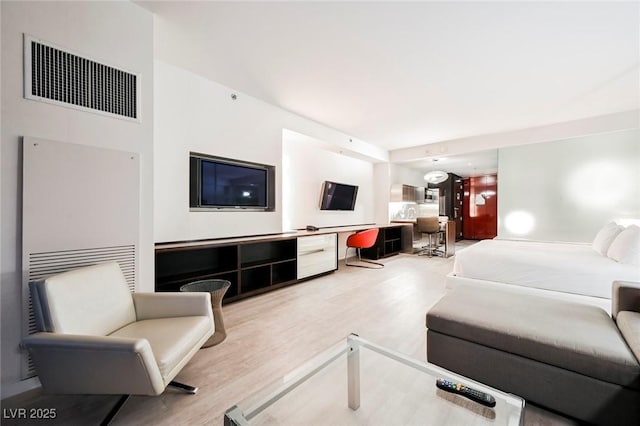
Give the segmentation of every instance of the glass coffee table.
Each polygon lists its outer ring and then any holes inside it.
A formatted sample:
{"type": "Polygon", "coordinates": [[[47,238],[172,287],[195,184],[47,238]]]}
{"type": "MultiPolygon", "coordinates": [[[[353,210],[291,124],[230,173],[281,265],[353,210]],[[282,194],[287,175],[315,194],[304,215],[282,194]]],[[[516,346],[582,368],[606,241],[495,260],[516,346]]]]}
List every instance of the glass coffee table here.
{"type": "Polygon", "coordinates": [[[225,411],[224,425],[333,425],[363,424],[370,425],[408,425],[412,424],[429,425],[522,425],[525,400],[489,387],[431,364],[414,360],[398,352],[384,348],[352,334],[342,341],[318,355],[282,378],[225,411]],[[435,382],[439,378],[462,384],[489,394],[495,398],[496,406],[490,408],[453,393],[446,392],[436,387],[435,382]]]}

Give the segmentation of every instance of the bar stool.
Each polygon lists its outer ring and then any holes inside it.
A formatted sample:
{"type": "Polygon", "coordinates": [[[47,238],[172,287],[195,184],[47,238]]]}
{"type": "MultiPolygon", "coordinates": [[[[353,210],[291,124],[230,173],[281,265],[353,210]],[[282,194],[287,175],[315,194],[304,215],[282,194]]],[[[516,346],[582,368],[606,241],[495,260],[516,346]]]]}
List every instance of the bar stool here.
{"type": "Polygon", "coordinates": [[[435,217],[417,217],[417,225],[418,231],[422,234],[427,234],[428,238],[428,245],[423,247],[417,254],[420,255],[426,252],[428,257],[432,257],[434,253],[439,254],[438,249],[440,245],[440,240],[443,234],[443,232],[440,227],[439,219],[436,215],[435,217]],[[435,237],[435,247],[433,243],[433,237],[435,237]]]}

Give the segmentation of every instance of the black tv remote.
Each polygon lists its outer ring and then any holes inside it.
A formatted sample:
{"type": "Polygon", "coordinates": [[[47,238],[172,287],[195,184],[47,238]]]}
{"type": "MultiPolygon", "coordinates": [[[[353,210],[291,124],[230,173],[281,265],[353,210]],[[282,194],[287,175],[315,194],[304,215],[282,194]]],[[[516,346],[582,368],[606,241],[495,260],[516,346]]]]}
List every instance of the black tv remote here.
{"type": "Polygon", "coordinates": [[[445,391],[458,394],[483,405],[490,407],[495,407],[496,403],[495,398],[488,394],[466,386],[443,379],[436,379],[436,386],[445,391]]]}

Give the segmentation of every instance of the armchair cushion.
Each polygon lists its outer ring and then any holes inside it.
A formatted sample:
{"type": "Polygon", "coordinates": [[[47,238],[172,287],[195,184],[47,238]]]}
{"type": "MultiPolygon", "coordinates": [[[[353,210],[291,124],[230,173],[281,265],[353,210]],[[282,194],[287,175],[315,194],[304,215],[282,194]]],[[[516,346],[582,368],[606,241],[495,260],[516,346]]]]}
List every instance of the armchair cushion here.
{"type": "Polygon", "coordinates": [[[136,320],[135,310],[130,291],[118,264],[113,262],[82,268],[52,276],[44,280],[34,282],[30,284],[36,322],[39,330],[57,333],[96,335],[106,335],[136,320]]]}
{"type": "Polygon", "coordinates": [[[133,297],[137,321],[143,320],[172,317],[191,316],[201,315],[210,317],[213,322],[213,317],[210,293],[206,292],[200,292],[196,293],[133,293],[133,297]]]}
{"type": "Polygon", "coordinates": [[[181,362],[194,348],[198,350],[214,331],[211,319],[206,316],[190,316],[186,317],[165,318],[145,320],[134,322],[114,332],[110,336],[121,338],[146,339],[150,345],[161,375],[167,385],[181,369],[181,362]],[[173,372],[179,366],[178,370],[173,372]]]}

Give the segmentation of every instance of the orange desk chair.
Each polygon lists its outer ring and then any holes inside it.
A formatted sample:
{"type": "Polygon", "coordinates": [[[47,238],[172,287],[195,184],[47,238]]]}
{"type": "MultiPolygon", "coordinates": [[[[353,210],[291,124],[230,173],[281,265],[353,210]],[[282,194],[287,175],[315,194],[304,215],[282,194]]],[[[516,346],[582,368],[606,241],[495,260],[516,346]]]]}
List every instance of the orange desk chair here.
{"type": "MultiPolygon", "coordinates": [[[[368,263],[383,267],[383,264],[369,260],[363,260],[361,256],[361,249],[371,247],[375,244],[379,231],[378,227],[358,232],[349,236],[346,242],[347,248],[345,252],[345,266],[351,266],[371,268],[371,267],[360,264],[349,264],[347,261],[347,257],[349,248],[355,248],[359,259],[360,263],[368,263]]],[[[372,268],[374,269],[380,269],[380,268],[372,268]]]]}

